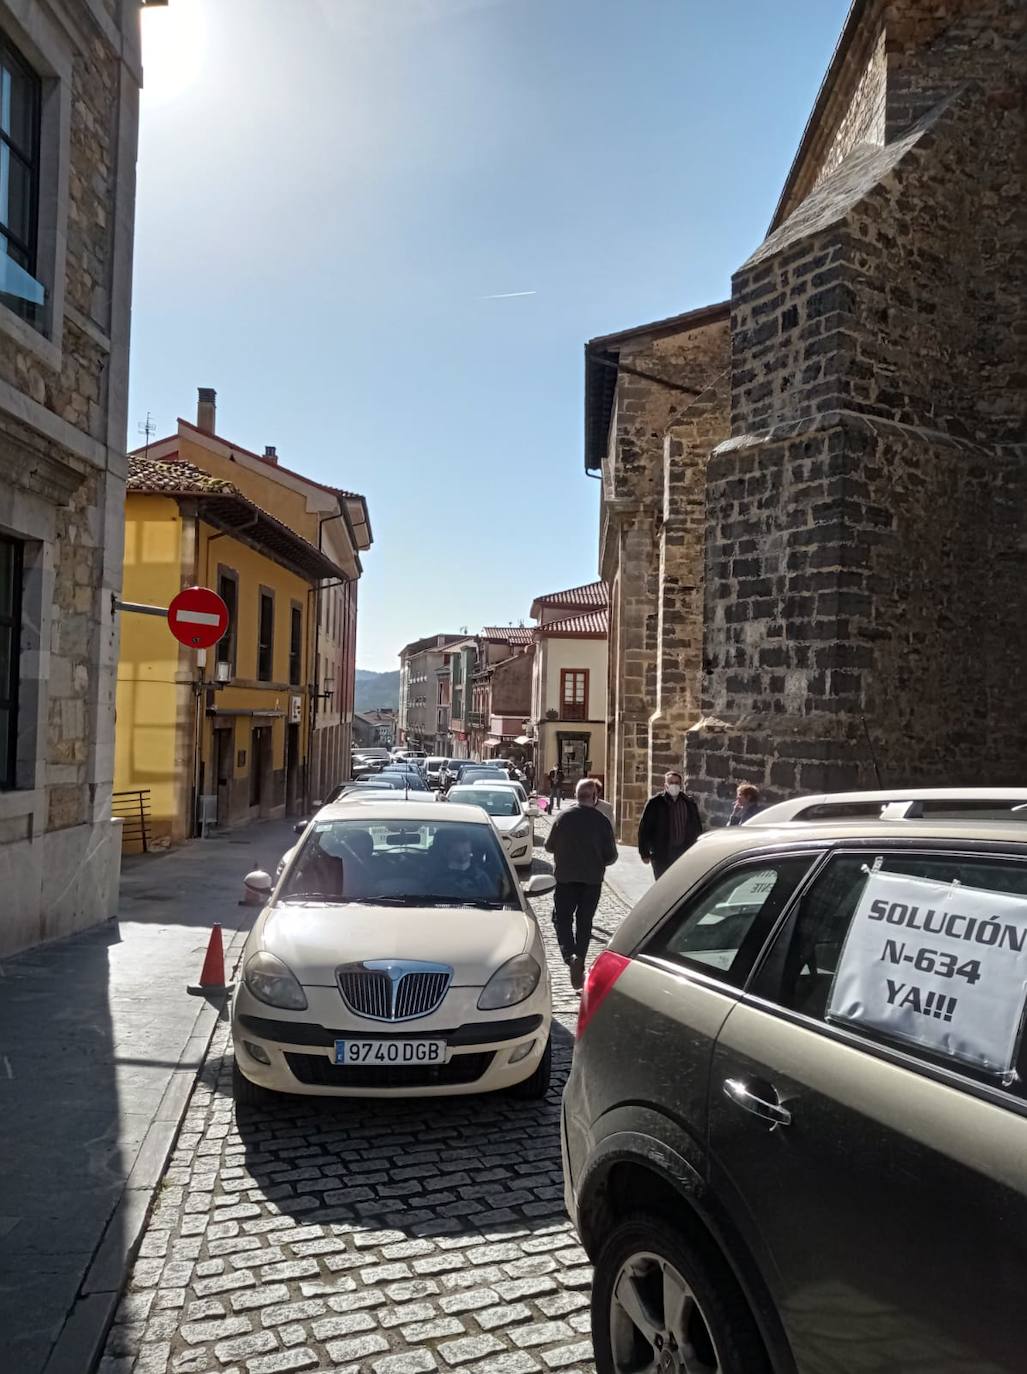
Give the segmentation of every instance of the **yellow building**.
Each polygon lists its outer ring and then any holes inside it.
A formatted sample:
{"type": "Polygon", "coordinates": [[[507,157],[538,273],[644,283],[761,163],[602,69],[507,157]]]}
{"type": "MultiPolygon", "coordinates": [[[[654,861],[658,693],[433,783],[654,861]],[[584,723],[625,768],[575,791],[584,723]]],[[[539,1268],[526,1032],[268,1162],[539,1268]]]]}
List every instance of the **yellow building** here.
{"type": "MultiPolygon", "coordinates": [[[[155,439],[132,456],[191,463],[208,476],[229,481],[237,491],[325,554],[336,571],[317,588],[312,609],[313,643],[310,656],[312,696],[308,781],[310,797],[321,797],[349,774],[355,682],[358,585],[362,570],[360,556],[373,543],[367,503],[363,495],[319,482],[285,465],[271,445],[260,455],[217,433],[216,392],[211,388],[199,388],[195,423],[179,418],[175,434],[155,439]]],[[[219,591],[215,580],[206,584],[219,591]]]]}
{"type": "Polygon", "coordinates": [[[163,618],[123,612],[117,696],[115,791],[148,790],[152,835],[178,842],[196,831],[200,822],[229,826],[257,817],[279,816],[302,808],[310,746],[315,610],[318,585],[344,579],[344,572],[324,553],[225,479],[215,478],[185,460],[163,461],[130,455],[127,480],[123,601],[165,607],[184,586],[201,585],[217,589],[229,605],[230,630],[198,668],[196,651],[179,646],[163,618]]]}

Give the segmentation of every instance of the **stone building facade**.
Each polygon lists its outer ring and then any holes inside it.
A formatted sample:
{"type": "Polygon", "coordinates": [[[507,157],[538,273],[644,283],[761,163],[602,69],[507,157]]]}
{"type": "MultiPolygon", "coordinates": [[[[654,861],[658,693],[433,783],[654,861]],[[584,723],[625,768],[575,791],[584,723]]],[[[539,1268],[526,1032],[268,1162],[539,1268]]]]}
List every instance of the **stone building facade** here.
{"type": "Polygon", "coordinates": [[[397,743],[404,748],[421,749],[430,754],[437,746],[442,698],[441,679],[448,669],[447,647],[459,641],[460,635],[436,634],[411,642],[400,651],[400,691],[397,724],[397,743]]]}
{"type": "Polygon", "coordinates": [[[0,873],[0,954],[64,935],[112,916],[116,909],[121,844],[111,816],[114,743],[114,693],[118,631],[112,603],[121,581],[130,310],[140,61],[138,0],[52,0],[45,4],[0,0],[0,66],[10,98],[0,113],[0,137],[12,171],[0,228],[0,873]]]}
{"type": "Polygon", "coordinates": [[[586,350],[586,466],[601,471],[600,573],[609,590],[608,721],[605,794],[613,806],[621,835],[630,836],[636,828],[654,777],[681,758],[683,732],[696,720],[701,662],[706,463],[711,448],[729,433],[729,306],[723,303],[591,341],[586,350]]]}
{"type": "MultiPolygon", "coordinates": [[[[1025,426],[1027,319],[1025,296],[1023,44],[1027,15],[1018,0],[859,0],[853,5],[766,239],[732,281],[729,408],[724,435],[675,500],[665,480],[682,441],[674,415],[649,444],[648,489],[658,488],[659,436],[664,439],[665,518],[703,511],[674,560],[685,588],[702,579],[702,640],[672,691],[659,673],[660,561],[653,542],[634,532],[651,591],[642,590],[620,633],[643,697],[625,723],[637,730],[643,705],[677,698],[669,744],[712,818],[724,817],[736,782],[754,781],[770,800],[805,791],[877,785],[1014,783],[1027,753],[1027,638],[1019,609],[1027,567],[1025,426]]],[[[604,483],[604,576],[629,571],[634,554],[606,550],[620,483],[647,484],[612,444],[600,454],[604,483]]],[[[695,631],[694,602],[676,607],[668,618],[695,631]]],[[[639,780],[651,786],[660,761],[652,748],[639,780]]],[[[618,377],[615,413],[628,379],[618,377]]]]}

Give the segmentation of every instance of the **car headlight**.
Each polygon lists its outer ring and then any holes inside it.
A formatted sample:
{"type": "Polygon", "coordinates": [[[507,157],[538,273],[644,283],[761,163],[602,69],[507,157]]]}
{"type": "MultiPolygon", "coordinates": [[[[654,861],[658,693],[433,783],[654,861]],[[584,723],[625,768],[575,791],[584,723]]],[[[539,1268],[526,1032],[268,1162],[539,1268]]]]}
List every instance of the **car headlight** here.
{"type": "Polygon", "coordinates": [[[516,828],[513,833],[514,838],[519,839],[526,838],[529,832],[529,828],[526,822],[516,828]]]}
{"type": "Polygon", "coordinates": [[[477,1006],[479,1010],[494,1010],[516,1005],[530,996],[538,985],[541,975],[541,967],[537,960],[529,954],[521,954],[511,959],[501,966],[491,978],[478,999],[477,1006]]]}
{"type": "Polygon", "coordinates": [[[244,983],[255,998],[269,1005],[283,1009],[304,1010],[308,1005],[304,991],[295,976],[281,960],[266,952],[257,952],[247,962],[244,973],[244,983]]]}

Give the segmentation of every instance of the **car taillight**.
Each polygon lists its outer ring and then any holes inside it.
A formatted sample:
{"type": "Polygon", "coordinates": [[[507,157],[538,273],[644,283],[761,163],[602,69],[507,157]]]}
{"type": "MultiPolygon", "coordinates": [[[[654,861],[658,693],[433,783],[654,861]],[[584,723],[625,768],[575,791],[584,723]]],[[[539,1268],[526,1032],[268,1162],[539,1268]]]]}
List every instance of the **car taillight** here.
{"type": "Polygon", "coordinates": [[[605,949],[599,956],[592,967],[582,992],[575,1038],[581,1039],[590,1021],[624,970],[628,967],[630,960],[624,956],[605,949]]]}

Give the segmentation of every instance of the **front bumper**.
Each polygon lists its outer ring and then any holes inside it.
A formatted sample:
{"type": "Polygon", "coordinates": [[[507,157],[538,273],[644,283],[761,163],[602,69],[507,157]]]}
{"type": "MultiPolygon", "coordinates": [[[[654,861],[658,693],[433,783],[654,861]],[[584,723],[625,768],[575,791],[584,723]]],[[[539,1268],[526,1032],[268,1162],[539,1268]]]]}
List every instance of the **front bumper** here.
{"type": "Polygon", "coordinates": [[[281,1012],[258,1001],[240,984],[233,999],[232,1030],[236,1061],[247,1079],[274,1092],[351,1097],[405,1097],[442,1096],[498,1091],[528,1079],[539,1065],[549,1037],[551,1018],[548,979],[534,995],[505,1016],[468,1010],[481,989],[454,989],[432,1016],[395,1024],[352,1016],[331,989],[306,988],[311,1005],[306,1013],[281,1012]],[[447,1043],[446,1062],[437,1066],[341,1067],[334,1063],[335,1040],[342,1039],[444,1039],[447,1043]],[[258,1047],[270,1062],[263,1065],[250,1047],[258,1047]],[[518,1051],[523,1056],[511,1063],[518,1051]]]}

